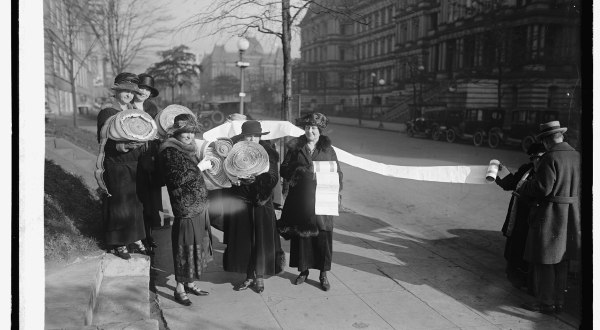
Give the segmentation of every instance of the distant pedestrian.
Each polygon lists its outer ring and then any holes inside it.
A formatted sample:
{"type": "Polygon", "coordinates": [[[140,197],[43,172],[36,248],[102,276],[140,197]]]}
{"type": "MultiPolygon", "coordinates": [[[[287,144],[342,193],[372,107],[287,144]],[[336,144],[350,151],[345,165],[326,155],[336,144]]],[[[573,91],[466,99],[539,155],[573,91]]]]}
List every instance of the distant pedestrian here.
{"type": "Polygon", "coordinates": [[[210,161],[197,159],[197,146],[194,140],[195,134],[200,132],[195,120],[190,114],[180,114],[175,117],[173,127],[167,132],[169,136],[161,145],[159,151],[159,157],[175,218],[171,230],[172,249],[176,284],[174,295],[176,301],[187,306],[192,304],[187,295],[188,292],[199,296],[208,295],[208,292],[201,290],[195,286],[195,280],[199,280],[202,272],[209,262],[213,260],[210,225],[208,214],[207,195],[207,190],[201,171],[210,168],[210,161]]]}
{"type": "Polygon", "coordinates": [[[269,157],[269,171],[253,177],[241,179],[230,188],[227,194],[232,197],[224,208],[224,242],[227,246],[223,258],[223,266],[225,271],[246,273],[246,280],[234,288],[237,290],[245,290],[252,287],[260,294],[264,289],[264,276],[278,274],[282,272],[285,266],[285,254],[282,248],[279,234],[276,225],[276,217],[272,201],[273,190],[279,178],[278,168],[279,156],[275,149],[270,142],[261,140],[261,136],[269,132],[262,132],[260,122],[251,120],[242,123],[242,133],[232,138],[234,144],[243,141],[250,141],[258,143],[266,150],[269,157]]]}
{"type": "MultiPolygon", "coordinates": [[[[506,270],[507,279],[516,287],[521,288],[527,287],[530,293],[533,293],[533,286],[534,282],[532,277],[533,273],[529,268],[529,264],[524,258],[525,246],[528,234],[528,217],[535,200],[531,197],[513,195],[510,200],[508,211],[502,228],[502,232],[506,238],[506,242],[504,252],[504,256],[507,261],[506,270]]],[[[497,185],[508,191],[514,191],[521,187],[524,183],[532,180],[535,176],[535,169],[539,164],[539,160],[546,150],[542,143],[533,143],[527,151],[529,158],[529,162],[520,166],[517,172],[508,174],[502,179],[498,176],[495,181],[497,185]]]]}
{"type": "MultiPolygon", "coordinates": [[[[161,141],[157,139],[148,142],[148,147],[140,159],[140,173],[138,177],[138,184],[140,187],[140,195],[143,205],[143,210],[145,229],[146,234],[145,241],[145,245],[148,251],[152,254],[154,249],[158,247],[152,235],[152,228],[160,226],[161,222],[159,211],[163,211],[162,202],[161,190],[164,185],[157,161],[158,157],[158,151],[161,141]]],[[[138,75],[138,86],[140,93],[134,95],[132,102],[134,108],[142,110],[150,115],[154,120],[159,110],[157,106],[151,99],[159,95],[159,91],[154,86],[154,77],[144,73],[138,75]]]]}
{"type": "MultiPolygon", "coordinates": [[[[127,260],[131,257],[127,248],[128,244],[135,243],[140,252],[145,253],[146,251],[141,241],[145,236],[143,213],[143,207],[138,195],[137,181],[138,161],[145,149],[145,143],[135,142],[118,142],[109,138],[102,151],[104,155],[103,167],[104,171],[103,178],[111,195],[103,197],[102,202],[103,218],[106,230],[106,244],[115,248],[115,255],[127,260]]],[[[125,72],[116,75],[112,89],[115,93],[114,97],[102,108],[97,117],[98,142],[101,143],[101,130],[107,120],[121,111],[133,108],[130,103],[135,95],[140,93],[137,86],[138,80],[135,74],[125,72]]]]}
{"type": "Polygon", "coordinates": [[[563,133],[568,129],[560,126],[559,121],[551,121],[540,126],[540,131],[536,138],[542,141],[547,150],[540,160],[534,179],[523,184],[516,192],[521,195],[535,198],[536,202],[529,221],[529,229],[525,252],[525,258],[533,266],[538,286],[537,301],[522,305],[526,309],[549,314],[562,312],[567,284],[567,276],[570,260],[579,260],[581,244],[580,213],[580,201],[581,159],[580,154],[567,143],[563,141],[563,133]]]}
{"type": "Polygon", "coordinates": [[[320,113],[309,113],[296,123],[305,128],[305,134],[289,142],[285,158],[281,166],[281,177],[289,183],[289,191],[285,200],[280,220],[278,224],[282,236],[291,238],[289,267],[297,267],[300,272],[295,281],[296,285],[303,283],[309,275],[309,269],[318,269],[321,288],[326,292],[331,288],[326,273],[331,269],[332,255],[332,245],[333,215],[315,215],[316,181],[313,175],[313,161],[336,161],[341,191],[343,174],[340,169],[336,154],[328,137],[322,134],[328,123],[326,116],[320,113]]]}

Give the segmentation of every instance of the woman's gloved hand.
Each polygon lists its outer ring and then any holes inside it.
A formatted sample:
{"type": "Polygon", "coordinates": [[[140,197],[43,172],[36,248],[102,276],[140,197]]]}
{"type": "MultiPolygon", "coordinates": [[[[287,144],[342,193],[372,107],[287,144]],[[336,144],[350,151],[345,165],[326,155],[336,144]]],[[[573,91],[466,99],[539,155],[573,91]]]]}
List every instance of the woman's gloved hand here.
{"type": "Polygon", "coordinates": [[[213,166],[211,161],[205,158],[203,160],[202,159],[198,165],[197,165],[200,170],[200,171],[204,171],[208,169],[212,168],[212,165],[213,166]]]}

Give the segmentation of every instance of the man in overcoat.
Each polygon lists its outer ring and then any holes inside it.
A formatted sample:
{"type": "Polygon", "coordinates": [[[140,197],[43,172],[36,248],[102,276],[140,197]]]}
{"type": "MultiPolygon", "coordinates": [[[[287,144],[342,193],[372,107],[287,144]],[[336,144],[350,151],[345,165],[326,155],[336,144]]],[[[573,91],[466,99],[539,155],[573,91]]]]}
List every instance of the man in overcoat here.
{"type": "Polygon", "coordinates": [[[567,143],[563,141],[563,133],[568,129],[560,126],[559,121],[553,121],[540,125],[540,133],[535,137],[545,145],[547,151],[542,157],[534,179],[523,184],[517,193],[526,196],[534,197],[536,201],[529,218],[529,229],[524,258],[529,261],[533,267],[538,285],[537,301],[523,305],[525,309],[550,314],[560,312],[563,308],[569,264],[569,260],[579,260],[581,243],[580,214],[580,196],[581,158],[579,153],[567,143]]]}

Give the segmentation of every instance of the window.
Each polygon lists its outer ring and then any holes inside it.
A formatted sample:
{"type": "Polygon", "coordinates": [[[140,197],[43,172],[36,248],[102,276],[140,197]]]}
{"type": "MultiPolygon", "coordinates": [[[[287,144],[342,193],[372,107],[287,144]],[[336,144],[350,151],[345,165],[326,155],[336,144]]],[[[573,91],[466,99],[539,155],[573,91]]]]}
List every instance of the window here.
{"type": "Polygon", "coordinates": [[[556,86],[551,86],[548,88],[547,103],[547,107],[550,108],[556,108],[558,105],[557,98],[558,100],[558,87],[556,86]]]}
{"type": "Polygon", "coordinates": [[[420,25],[419,18],[418,17],[414,18],[413,17],[412,24],[413,31],[412,32],[412,36],[411,40],[417,40],[419,37],[419,31],[420,25]]]}
{"type": "Polygon", "coordinates": [[[437,30],[438,20],[438,15],[437,13],[433,13],[429,15],[429,29],[432,30],[437,30]]]}

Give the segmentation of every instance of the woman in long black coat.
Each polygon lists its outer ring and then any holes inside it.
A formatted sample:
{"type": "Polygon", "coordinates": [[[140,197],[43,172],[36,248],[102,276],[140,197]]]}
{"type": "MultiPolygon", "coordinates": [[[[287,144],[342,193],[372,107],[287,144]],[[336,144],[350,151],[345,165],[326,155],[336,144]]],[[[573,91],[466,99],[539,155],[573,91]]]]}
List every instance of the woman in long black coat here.
{"type": "Polygon", "coordinates": [[[227,246],[223,258],[223,266],[225,271],[246,273],[246,281],[236,286],[236,290],[245,290],[252,286],[260,294],[264,289],[264,275],[277,275],[282,272],[285,266],[285,254],[282,248],[276,225],[276,217],[272,201],[272,192],[279,179],[278,167],[279,157],[273,146],[267,141],[260,141],[260,136],[264,134],[258,121],[247,121],[242,124],[242,133],[231,139],[236,143],[240,141],[250,141],[257,142],[266,149],[269,159],[269,171],[253,178],[241,179],[239,183],[229,188],[226,195],[231,197],[224,209],[223,221],[224,225],[224,242],[227,246]]]}
{"type": "Polygon", "coordinates": [[[194,139],[195,133],[199,131],[194,118],[186,113],[175,117],[173,128],[168,132],[170,137],[162,143],[159,150],[159,160],[166,184],[175,218],[171,230],[171,236],[175,278],[177,283],[174,293],[175,300],[184,305],[188,306],[192,304],[186,294],[207,295],[208,292],[200,290],[195,286],[194,281],[199,280],[202,272],[213,257],[207,199],[208,194],[201,171],[210,167],[210,161],[204,160],[200,161],[197,157],[197,149],[194,139]]]}
{"type": "MultiPolygon", "coordinates": [[[[106,234],[106,244],[115,247],[115,254],[124,259],[130,259],[130,254],[126,246],[134,242],[142,253],[146,251],[141,241],[145,236],[143,209],[139,192],[143,191],[138,182],[138,162],[140,157],[145,151],[147,147],[145,143],[131,142],[119,142],[109,139],[105,143],[102,151],[104,155],[103,166],[104,170],[103,178],[109,194],[102,197],[102,211],[106,234]]],[[[101,143],[101,130],[108,119],[123,110],[131,109],[131,101],[135,94],[139,93],[137,86],[137,75],[130,73],[120,73],[115,79],[112,89],[115,91],[115,96],[108,104],[104,105],[97,117],[98,142],[101,143]]]]}
{"type": "Polygon", "coordinates": [[[297,267],[300,272],[294,283],[298,285],[305,281],[311,268],[320,270],[319,277],[322,289],[326,291],[331,288],[326,273],[331,269],[332,255],[332,245],[333,215],[315,215],[315,204],[316,182],[313,175],[313,161],[336,161],[339,178],[339,183],[341,192],[343,175],[335,152],[328,137],[322,134],[322,130],[327,126],[327,118],[318,112],[307,115],[301,119],[299,124],[305,128],[305,134],[289,142],[285,158],[281,166],[281,177],[289,183],[289,191],[285,200],[278,228],[284,238],[291,238],[290,251],[290,267],[297,267]]]}
{"type": "MultiPolygon", "coordinates": [[[[528,263],[524,258],[525,247],[529,229],[528,224],[528,219],[531,209],[533,198],[513,195],[511,198],[506,218],[502,228],[502,232],[506,238],[504,256],[507,261],[506,270],[506,274],[509,281],[516,287],[527,287],[528,291],[533,294],[535,290],[534,278],[528,263]]],[[[511,173],[502,178],[497,177],[495,182],[506,191],[515,191],[524,183],[531,180],[535,177],[535,165],[546,150],[541,143],[535,143],[530,146],[527,152],[530,158],[530,162],[522,165],[515,174],[511,173]]]]}
{"type": "MultiPolygon", "coordinates": [[[[145,188],[140,193],[143,206],[143,210],[145,229],[146,233],[145,242],[147,248],[153,255],[153,249],[158,246],[152,236],[152,228],[160,226],[161,219],[158,211],[163,211],[162,202],[161,189],[164,184],[162,181],[162,175],[159,173],[157,160],[158,158],[158,150],[161,143],[159,139],[148,142],[148,147],[140,159],[141,164],[139,178],[140,185],[145,188]]],[[[138,86],[140,93],[135,95],[132,103],[134,107],[147,113],[154,119],[158,112],[158,107],[150,100],[159,95],[159,91],[154,87],[154,78],[147,74],[138,74],[138,86]]]]}

